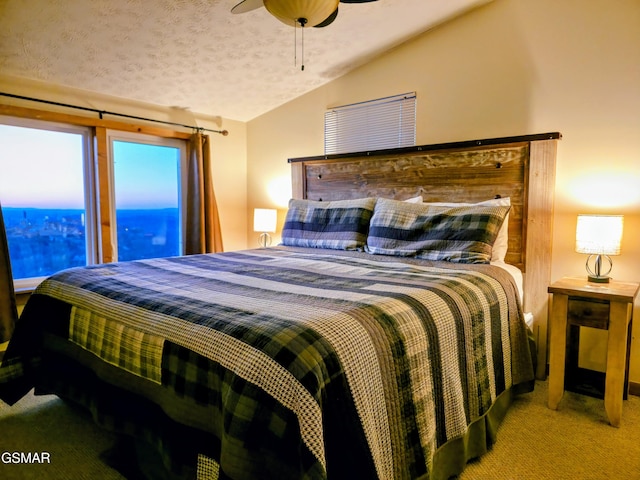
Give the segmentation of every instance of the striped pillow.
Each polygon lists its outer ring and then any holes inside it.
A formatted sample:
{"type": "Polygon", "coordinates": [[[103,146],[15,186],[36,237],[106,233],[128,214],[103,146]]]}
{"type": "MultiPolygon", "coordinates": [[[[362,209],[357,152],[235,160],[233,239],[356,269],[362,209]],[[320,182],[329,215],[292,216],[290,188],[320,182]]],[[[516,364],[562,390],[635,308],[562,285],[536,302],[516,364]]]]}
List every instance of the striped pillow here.
{"type": "Polygon", "coordinates": [[[437,260],[461,263],[490,263],[493,245],[510,207],[493,205],[474,205],[451,207],[426,204],[410,204],[393,200],[379,199],[376,204],[370,226],[366,249],[369,253],[400,256],[409,256],[432,260],[437,260]]]}
{"type": "Polygon", "coordinates": [[[282,234],[282,245],[291,246],[345,250],[363,250],[366,242],[370,221],[376,201],[374,197],[360,199],[323,202],[316,201],[291,199],[282,234]]]}

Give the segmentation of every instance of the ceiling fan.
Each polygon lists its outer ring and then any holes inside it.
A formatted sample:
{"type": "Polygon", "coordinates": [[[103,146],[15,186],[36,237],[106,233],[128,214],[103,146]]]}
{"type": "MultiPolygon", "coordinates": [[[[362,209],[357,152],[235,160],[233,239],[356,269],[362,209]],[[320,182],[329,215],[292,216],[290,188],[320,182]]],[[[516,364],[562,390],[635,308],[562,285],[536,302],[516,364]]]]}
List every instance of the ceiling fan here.
{"type": "Polygon", "coordinates": [[[324,27],[332,23],[337,17],[339,3],[365,3],[377,0],[243,0],[231,9],[231,13],[238,14],[248,12],[264,6],[272,15],[285,24],[291,26],[310,26],[319,28],[324,27]]]}

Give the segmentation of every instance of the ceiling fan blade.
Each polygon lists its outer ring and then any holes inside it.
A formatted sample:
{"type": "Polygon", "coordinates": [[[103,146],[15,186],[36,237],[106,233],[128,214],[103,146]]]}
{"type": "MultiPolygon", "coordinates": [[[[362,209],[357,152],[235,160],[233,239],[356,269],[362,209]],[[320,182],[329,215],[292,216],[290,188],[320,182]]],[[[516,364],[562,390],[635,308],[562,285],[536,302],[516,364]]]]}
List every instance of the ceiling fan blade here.
{"type": "Polygon", "coordinates": [[[314,28],[320,28],[325,27],[331,24],[336,18],[338,14],[338,8],[336,8],[332,14],[323,21],[320,23],[316,25],[314,25],[314,28]]]}
{"type": "Polygon", "coordinates": [[[239,14],[248,12],[264,6],[263,0],[243,0],[237,4],[231,9],[231,13],[235,14],[239,14]]]}

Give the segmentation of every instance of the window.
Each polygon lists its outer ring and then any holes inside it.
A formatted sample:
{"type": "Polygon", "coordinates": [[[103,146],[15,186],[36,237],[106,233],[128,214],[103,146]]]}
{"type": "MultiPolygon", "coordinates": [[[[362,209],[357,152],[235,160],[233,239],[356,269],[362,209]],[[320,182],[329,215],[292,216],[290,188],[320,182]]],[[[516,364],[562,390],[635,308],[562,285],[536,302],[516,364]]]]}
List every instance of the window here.
{"type": "Polygon", "coordinates": [[[0,116],[0,195],[16,289],[31,289],[45,277],[63,269],[106,261],[125,260],[182,255],[183,251],[184,211],[185,191],[182,172],[186,171],[187,143],[184,137],[171,138],[101,129],[100,136],[97,128],[0,116]]]}
{"type": "Polygon", "coordinates": [[[365,102],[332,108],[325,113],[325,154],[333,154],[365,151],[390,148],[398,148],[415,145],[416,137],[416,93],[408,93],[365,102]]]}
{"type": "Polygon", "coordinates": [[[27,279],[37,279],[66,268],[93,263],[95,259],[93,245],[89,240],[93,235],[94,206],[90,194],[93,190],[91,170],[91,136],[88,128],[32,121],[23,121],[0,125],[0,195],[14,277],[18,289],[27,279]]]}
{"type": "Polygon", "coordinates": [[[178,140],[154,138],[149,136],[113,134],[110,138],[110,147],[113,166],[115,218],[116,231],[117,259],[121,261],[147,258],[176,256],[183,254],[182,192],[186,191],[182,186],[182,177],[180,172],[186,170],[186,144],[178,140]]]}

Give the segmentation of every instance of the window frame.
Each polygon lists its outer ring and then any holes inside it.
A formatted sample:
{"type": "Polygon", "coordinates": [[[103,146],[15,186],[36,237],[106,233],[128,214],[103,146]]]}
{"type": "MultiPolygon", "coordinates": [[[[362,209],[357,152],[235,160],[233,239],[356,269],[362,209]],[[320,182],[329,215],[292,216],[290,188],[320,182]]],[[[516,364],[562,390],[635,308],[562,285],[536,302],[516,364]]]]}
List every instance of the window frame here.
{"type": "Polygon", "coordinates": [[[116,130],[107,130],[107,144],[108,166],[109,184],[114,187],[110,189],[110,202],[113,207],[110,212],[110,224],[116,228],[110,228],[110,240],[113,247],[113,261],[118,261],[118,242],[116,212],[115,177],[115,164],[113,143],[118,141],[123,142],[176,148],[180,151],[179,168],[179,182],[178,189],[179,203],[178,207],[180,223],[179,255],[184,255],[186,240],[186,213],[187,191],[187,166],[188,146],[186,142],[175,139],[140,133],[125,132],[116,130]]]}
{"type": "MultiPolygon", "coordinates": [[[[60,122],[39,120],[40,119],[23,118],[0,115],[0,124],[9,126],[53,132],[66,133],[80,135],[82,139],[82,145],[83,157],[82,161],[83,175],[83,199],[85,214],[85,249],[86,265],[96,264],[98,257],[98,250],[95,240],[98,227],[97,220],[97,205],[95,199],[95,192],[96,188],[94,166],[93,133],[89,127],[60,122]]],[[[14,279],[14,287],[17,292],[35,288],[46,276],[33,277],[14,279]]]]}
{"type": "MultiPolygon", "coordinates": [[[[95,213],[93,223],[92,260],[94,264],[113,262],[113,246],[111,242],[111,233],[115,226],[112,222],[112,215],[113,205],[110,192],[111,184],[109,177],[108,130],[149,135],[169,139],[176,139],[184,142],[188,153],[191,133],[157,126],[151,122],[145,123],[141,118],[141,123],[127,123],[115,120],[104,119],[66,113],[64,108],[54,111],[31,108],[12,104],[0,103],[0,122],[12,125],[17,122],[28,121],[41,121],[45,123],[59,123],[74,127],[86,127],[91,132],[89,146],[92,152],[90,165],[87,170],[91,175],[93,182],[90,187],[85,189],[85,195],[90,195],[95,213]]],[[[30,293],[38,283],[32,282],[19,282],[17,286],[14,281],[16,293],[30,293]]]]}

